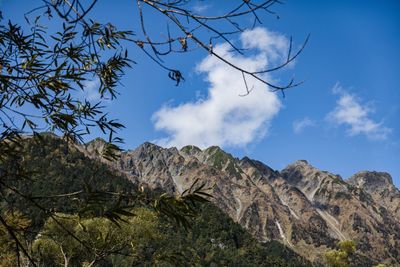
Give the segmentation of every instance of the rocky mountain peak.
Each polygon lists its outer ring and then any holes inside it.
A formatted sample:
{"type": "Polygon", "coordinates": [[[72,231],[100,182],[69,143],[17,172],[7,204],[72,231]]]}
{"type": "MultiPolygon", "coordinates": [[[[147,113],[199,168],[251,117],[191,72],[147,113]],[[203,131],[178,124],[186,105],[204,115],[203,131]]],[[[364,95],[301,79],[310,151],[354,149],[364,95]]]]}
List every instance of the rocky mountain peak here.
{"type": "Polygon", "coordinates": [[[157,145],[150,142],[145,142],[139,146],[136,150],[142,150],[149,151],[160,150],[165,149],[157,145]]]}
{"type": "Polygon", "coordinates": [[[99,138],[96,138],[92,140],[85,144],[88,146],[95,146],[107,143],[103,138],[97,137],[99,138]]]}
{"type": "Polygon", "coordinates": [[[218,146],[211,146],[203,150],[204,153],[210,155],[217,154],[226,155],[230,155],[230,154],[226,152],[218,146]]]}
{"type": "Polygon", "coordinates": [[[250,166],[257,169],[263,176],[269,179],[273,179],[279,176],[279,172],[276,171],[271,168],[260,161],[251,159],[247,157],[243,157],[240,161],[242,168],[246,168],[246,166],[250,166]]]}
{"type": "Polygon", "coordinates": [[[175,147],[168,148],[164,148],[160,146],[150,142],[145,142],[139,146],[134,150],[132,151],[128,151],[128,154],[137,154],[140,156],[155,156],[159,154],[164,154],[168,155],[173,154],[179,154],[179,150],[175,147]]]}
{"type": "Polygon", "coordinates": [[[220,169],[225,169],[226,166],[235,162],[235,158],[229,153],[226,152],[219,147],[217,146],[212,146],[202,151],[203,156],[199,159],[203,162],[206,162],[212,166],[217,168],[220,169]]]}
{"type": "Polygon", "coordinates": [[[349,178],[347,182],[368,193],[374,200],[377,203],[383,207],[391,213],[398,222],[400,222],[400,190],[394,186],[392,178],[389,174],[385,172],[367,171],[357,173],[349,178]]]}
{"type": "Polygon", "coordinates": [[[365,189],[371,189],[375,190],[381,188],[386,188],[389,186],[393,186],[393,182],[392,178],[389,174],[385,172],[367,171],[357,172],[356,174],[349,178],[348,183],[349,183],[355,186],[365,189]]]}
{"type": "Polygon", "coordinates": [[[322,172],[311,165],[305,160],[298,160],[291,164],[290,164],[285,168],[281,171],[281,175],[290,183],[294,185],[296,185],[301,182],[305,180],[314,180],[318,181],[320,177],[319,173],[322,172]]]}
{"type": "Polygon", "coordinates": [[[299,160],[291,164],[281,171],[281,175],[288,183],[297,188],[305,195],[310,202],[319,205],[328,201],[331,196],[330,193],[338,194],[343,196],[350,197],[348,190],[347,185],[340,176],[319,169],[314,167],[304,160],[299,160]]]}
{"type": "Polygon", "coordinates": [[[104,139],[100,138],[96,138],[91,141],[85,144],[86,150],[90,155],[101,155],[104,148],[107,143],[104,139]]]}
{"type": "Polygon", "coordinates": [[[293,163],[293,165],[309,166],[311,166],[308,162],[307,160],[301,159],[303,160],[298,160],[293,163]]]}
{"type": "Polygon", "coordinates": [[[199,155],[202,151],[199,147],[192,145],[188,145],[181,148],[180,153],[186,156],[195,156],[195,157],[199,155]]]}
{"type": "Polygon", "coordinates": [[[281,171],[282,172],[290,173],[299,172],[320,172],[320,170],[311,165],[308,161],[304,160],[298,160],[290,164],[281,171]]]}
{"type": "Polygon", "coordinates": [[[182,147],[180,151],[188,152],[190,151],[199,152],[203,151],[200,148],[194,145],[188,145],[183,147],[182,147]]]}
{"type": "Polygon", "coordinates": [[[329,173],[328,171],[321,170],[315,167],[305,160],[298,160],[293,163],[289,165],[281,171],[281,175],[285,178],[290,182],[295,184],[301,181],[307,180],[311,180],[320,181],[327,178],[330,180],[336,180],[340,182],[344,182],[341,176],[336,174],[329,173]]]}

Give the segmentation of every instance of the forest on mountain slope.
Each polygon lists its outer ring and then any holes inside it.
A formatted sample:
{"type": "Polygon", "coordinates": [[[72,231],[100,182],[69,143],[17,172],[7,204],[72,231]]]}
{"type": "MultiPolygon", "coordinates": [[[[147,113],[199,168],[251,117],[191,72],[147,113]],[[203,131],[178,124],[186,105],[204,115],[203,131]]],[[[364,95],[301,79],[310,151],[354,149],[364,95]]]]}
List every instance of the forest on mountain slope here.
{"type": "MultiPolygon", "coordinates": [[[[95,193],[99,191],[116,191],[127,194],[135,194],[158,195],[162,193],[139,188],[124,177],[110,170],[107,165],[88,158],[73,145],[51,135],[41,135],[40,138],[26,138],[21,142],[20,153],[4,165],[11,171],[17,162],[22,165],[25,174],[31,174],[23,181],[17,180],[8,188],[2,189],[3,200],[0,204],[1,213],[14,228],[21,239],[25,241],[22,245],[32,256],[39,266],[172,266],[311,266],[311,264],[277,241],[259,243],[238,224],[211,203],[197,204],[196,215],[190,221],[190,227],[186,228],[156,211],[148,200],[150,197],[141,197],[139,201],[133,201],[122,198],[103,199],[95,193]],[[127,209],[116,211],[112,209],[125,201],[127,209]],[[13,189],[18,189],[21,195],[13,194],[13,189]],[[77,193],[59,197],[71,192],[77,193]],[[118,213],[119,220],[113,220],[118,213]],[[45,212],[51,207],[52,213],[45,212]],[[55,196],[42,198],[36,196],[55,196]],[[80,194],[83,190],[87,194],[80,194]]],[[[6,229],[0,227],[0,266],[16,266],[18,261],[29,262],[23,257],[17,257],[14,244],[6,229]]]]}

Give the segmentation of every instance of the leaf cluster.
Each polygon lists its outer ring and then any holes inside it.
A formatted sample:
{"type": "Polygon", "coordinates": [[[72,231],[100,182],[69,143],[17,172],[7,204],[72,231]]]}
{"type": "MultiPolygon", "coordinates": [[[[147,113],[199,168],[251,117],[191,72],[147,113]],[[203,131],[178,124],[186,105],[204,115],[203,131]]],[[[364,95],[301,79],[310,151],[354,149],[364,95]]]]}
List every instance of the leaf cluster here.
{"type": "Polygon", "coordinates": [[[0,21],[0,94],[0,121],[2,129],[19,133],[34,133],[45,130],[61,133],[71,139],[82,140],[82,135],[89,134],[92,127],[98,127],[105,134],[109,134],[110,143],[114,132],[124,126],[116,120],[109,120],[103,109],[101,100],[115,98],[117,94],[116,88],[127,67],[131,67],[133,61],[128,58],[128,52],[122,45],[121,41],[127,41],[134,34],[130,31],[120,31],[110,23],[102,24],[91,20],[80,23],[62,22],[60,30],[51,34],[42,21],[46,19],[42,13],[32,20],[26,15],[27,28],[10,22],[0,21]],[[87,81],[98,81],[99,102],[93,103],[84,98],[80,92],[87,90],[87,81]]]}

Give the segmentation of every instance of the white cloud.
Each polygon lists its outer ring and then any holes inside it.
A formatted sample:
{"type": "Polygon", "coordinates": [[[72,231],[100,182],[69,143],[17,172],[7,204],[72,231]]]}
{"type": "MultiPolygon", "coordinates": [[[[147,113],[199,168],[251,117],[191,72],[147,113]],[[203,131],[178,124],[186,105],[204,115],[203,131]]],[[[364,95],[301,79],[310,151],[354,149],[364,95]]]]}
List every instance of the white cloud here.
{"type": "Polygon", "coordinates": [[[294,121],[293,124],[292,123],[294,133],[299,134],[306,128],[309,127],[315,126],[315,121],[310,119],[310,118],[307,117],[303,118],[304,119],[294,121]]]}
{"type": "Polygon", "coordinates": [[[197,2],[192,8],[192,9],[195,13],[199,14],[203,13],[211,8],[211,5],[210,4],[206,4],[201,2],[197,2]]]}
{"type": "Polygon", "coordinates": [[[353,136],[363,134],[369,139],[374,140],[383,140],[387,139],[388,135],[391,131],[391,129],[384,126],[382,122],[375,122],[370,116],[374,111],[371,105],[363,104],[357,96],[349,93],[338,84],[336,84],[333,89],[333,93],[339,95],[339,99],[336,104],[336,108],[327,115],[327,119],[337,125],[347,125],[348,127],[347,132],[349,136],[353,136]]]}
{"type": "Polygon", "coordinates": [[[86,100],[95,102],[100,101],[101,97],[100,93],[98,91],[100,84],[100,80],[96,78],[97,79],[91,80],[86,80],[83,84],[84,88],[83,92],[83,96],[86,100]]]}
{"type": "MultiPolygon", "coordinates": [[[[213,56],[207,56],[197,67],[198,71],[207,74],[206,79],[209,84],[208,93],[205,98],[199,98],[195,101],[181,104],[175,106],[167,105],[158,110],[152,117],[156,129],[167,132],[168,137],[155,141],[159,144],[167,147],[174,146],[181,147],[188,144],[193,144],[203,148],[211,145],[230,146],[240,147],[265,136],[268,132],[271,121],[281,108],[281,104],[277,95],[269,91],[267,86],[254,78],[246,77],[249,88],[254,88],[250,94],[244,97],[238,95],[245,93],[245,87],[241,73],[222,62],[213,56]]],[[[215,46],[215,52],[237,65],[251,71],[256,71],[264,69],[284,56],[288,45],[288,40],[281,35],[269,31],[263,28],[256,28],[242,33],[240,39],[244,48],[253,49],[254,53],[246,57],[232,52],[230,46],[226,43],[215,46]]],[[[271,81],[271,76],[264,76],[265,78],[271,81]]]]}
{"type": "MultiPolygon", "coordinates": [[[[269,61],[274,61],[280,59],[285,56],[287,51],[288,51],[289,43],[286,37],[278,33],[273,32],[269,31],[264,28],[257,27],[257,28],[243,32],[241,36],[241,40],[244,47],[249,48],[256,48],[263,52],[263,55],[266,56],[269,61]]],[[[270,63],[270,62],[266,62],[266,64],[270,63]]]]}

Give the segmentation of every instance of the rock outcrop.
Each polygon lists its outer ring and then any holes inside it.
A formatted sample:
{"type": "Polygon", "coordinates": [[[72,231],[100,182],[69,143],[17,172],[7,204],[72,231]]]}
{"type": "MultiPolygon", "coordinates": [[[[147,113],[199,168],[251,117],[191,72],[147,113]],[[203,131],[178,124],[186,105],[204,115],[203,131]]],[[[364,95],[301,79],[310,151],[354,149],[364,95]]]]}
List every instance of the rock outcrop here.
{"type": "Polygon", "coordinates": [[[348,183],[367,192],[372,197],[375,202],[379,204],[384,208],[400,222],[400,190],[396,188],[393,182],[392,178],[389,173],[383,172],[372,172],[364,171],[356,174],[349,178],[348,183]]]}

